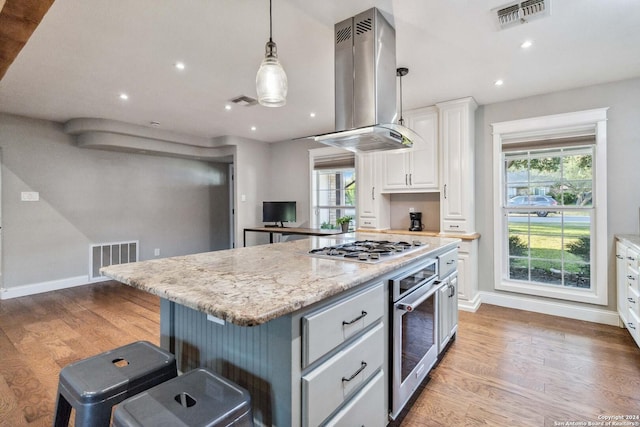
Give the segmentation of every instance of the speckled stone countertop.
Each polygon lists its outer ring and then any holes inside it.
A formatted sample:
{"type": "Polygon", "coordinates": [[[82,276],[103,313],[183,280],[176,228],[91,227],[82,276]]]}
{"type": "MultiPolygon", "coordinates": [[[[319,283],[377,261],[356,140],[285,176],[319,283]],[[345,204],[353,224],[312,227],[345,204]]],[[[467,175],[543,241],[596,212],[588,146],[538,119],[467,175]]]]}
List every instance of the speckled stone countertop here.
{"type": "Polygon", "coordinates": [[[621,234],[623,235],[615,235],[615,237],[623,241],[625,241],[638,247],[640,247],[640,235],[621,234]]]}
{"type": "MultiPolygon", "coordinates": [[[[295,241],[144,261],[135,263],[109,266],[100,270],[104,275],[155,295],[217,317],[240,326],[258,325],[293,312],[404,266],[421,256],[437,251],[457,247],[458,239],[416,236],[412,240],[419,240],[426,245],[404,256],[373,264],[320,258],[309,256],[308,251],[314,248],[338,244],[347,240],[382,239],[380,234],[362,233],[358,232],[329,237],[314,237],[295,241]]],[[[407,240],[406,236],[396,235],[385,235],[384,240],[397,241],[407,240]]]]}

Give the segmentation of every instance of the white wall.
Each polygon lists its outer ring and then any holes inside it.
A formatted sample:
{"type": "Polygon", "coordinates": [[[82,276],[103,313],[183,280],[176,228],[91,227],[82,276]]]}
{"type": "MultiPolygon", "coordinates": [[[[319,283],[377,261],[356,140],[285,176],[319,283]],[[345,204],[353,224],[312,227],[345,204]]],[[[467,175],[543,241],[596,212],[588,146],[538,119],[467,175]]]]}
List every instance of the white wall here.
{"type": "Polygon", "coordinates": [[[477,230],[482,236],[479,242],[479,287],[481,291],[494,292],[493,255],[494,235],[492,209],[493,194],[492,171],[493,166],[491,123],[547,115],[605,107],[609,107],[607,128],[608,162],[607,190],[608,202],[607,212],[608,218],[608,309],[616,310],[615,275],[615,258],[614,235],[626,233],[638,234],[638,210],[640,206],[640,168],[638,162],[640,154],[640,79],[628,80],[482,106],[476,112],[476,218],[477,230]]]}
{"type": "Polygon", "coordinates": [[[8,289],[89,276],[89,244],[133,240],[140,240],[140,259],[153,259],[155,247],[160,249],[161,257],[206,251],[223,247],[228,240],[228,221],[222,225],[211,223],[213,219],[227,214],[218,210],[228,211],[227,165],[175,158],[77,148],[73,137],[65,133],[61,124],[9,115],[0,115],[0,149],[2,157],[2,230],[3,288],[8,289]],[[24,191],[39,191],[40,202],[22,202],[19,195],[24,191]]]}

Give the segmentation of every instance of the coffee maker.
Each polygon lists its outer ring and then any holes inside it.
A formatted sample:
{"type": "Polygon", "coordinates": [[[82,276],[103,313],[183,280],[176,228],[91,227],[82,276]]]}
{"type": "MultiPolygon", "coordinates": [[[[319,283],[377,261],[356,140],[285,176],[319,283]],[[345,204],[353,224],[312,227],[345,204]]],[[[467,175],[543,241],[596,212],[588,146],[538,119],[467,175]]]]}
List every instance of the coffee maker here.
{"type": "Polygon", "coordinates": [[[422,213],[420,212],[411,212],[409,213],[410,217],[410,226],[409,231],[421,231],[424,229],[424,225],[422,223],[422,213]]]}

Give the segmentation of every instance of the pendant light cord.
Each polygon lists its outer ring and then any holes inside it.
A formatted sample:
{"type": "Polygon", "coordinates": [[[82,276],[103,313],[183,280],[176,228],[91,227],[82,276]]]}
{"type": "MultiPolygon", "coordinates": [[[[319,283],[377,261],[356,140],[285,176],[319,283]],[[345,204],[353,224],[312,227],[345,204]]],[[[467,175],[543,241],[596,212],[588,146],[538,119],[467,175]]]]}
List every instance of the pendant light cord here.
{"type": "Polygon", "coordinates": [[[404,124],[402,104],[402,98],[403,100],[402,91],[402,77],[401,75],[399,80],[400,80],[399,84],[400,88],[400,115],[399,124],[402,125],[404,124]]]}
{"type": "Polygon", "coordinates": [[[269,6],[270,24],[270,39],[268,40],[272,41],[272,0],[269,0],[269,6]]]}

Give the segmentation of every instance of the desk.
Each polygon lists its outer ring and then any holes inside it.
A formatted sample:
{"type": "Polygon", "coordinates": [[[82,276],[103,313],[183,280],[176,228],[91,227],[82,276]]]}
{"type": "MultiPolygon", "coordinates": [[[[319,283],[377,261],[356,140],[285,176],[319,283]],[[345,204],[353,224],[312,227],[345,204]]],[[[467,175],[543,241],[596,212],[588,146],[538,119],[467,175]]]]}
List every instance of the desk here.
{"type": "Polygon", "coordinates": [[[332,229],[320,229],[285,227],[254,227],[250,228],[244,228],[243,233],[243,246],[246,246],[246,231],[257,232],[264,232],[269,233],[270,239],[270,243],[273,243],[273,234],[275,233],[285,235],[296,235],[319,236],[328,236],[332,235],[343,234],[342,230],[332,229]]]}

